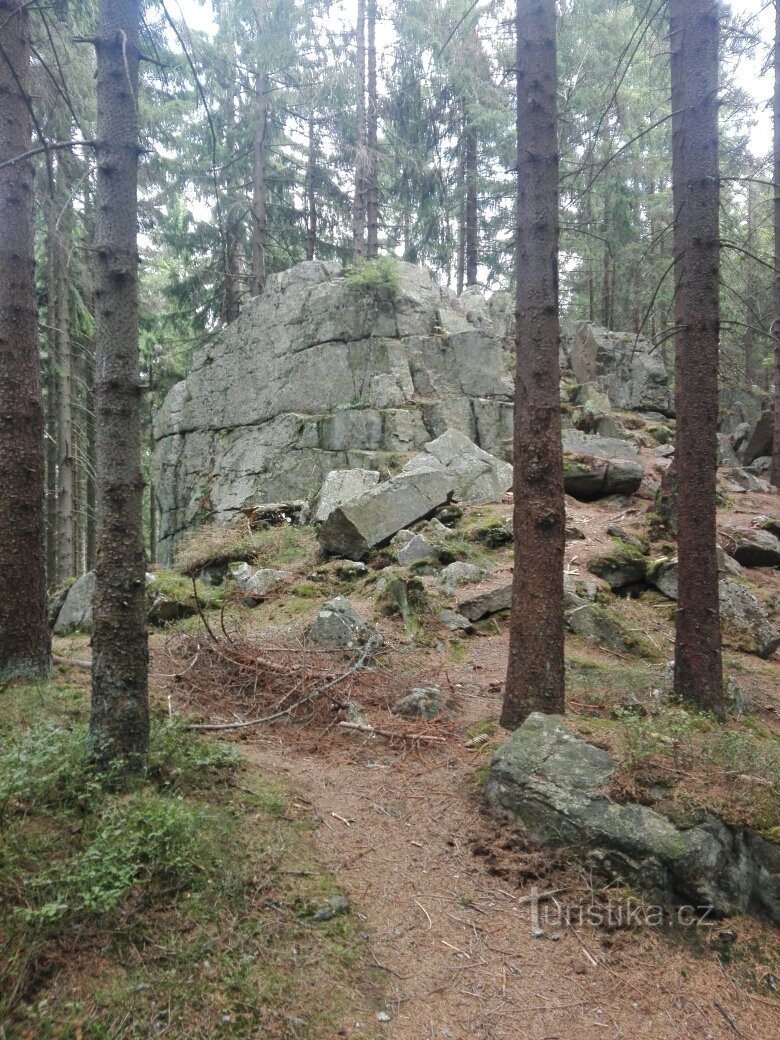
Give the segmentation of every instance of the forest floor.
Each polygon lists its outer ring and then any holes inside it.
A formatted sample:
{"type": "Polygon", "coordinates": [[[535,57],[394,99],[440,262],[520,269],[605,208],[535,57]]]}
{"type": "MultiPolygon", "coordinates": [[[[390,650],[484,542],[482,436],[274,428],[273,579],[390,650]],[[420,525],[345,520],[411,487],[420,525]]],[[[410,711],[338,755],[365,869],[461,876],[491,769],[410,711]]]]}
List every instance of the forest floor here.
{"type": "MultiPolygon", "coordinates": [[[[626,906],[635,896],[588,875],[561,854],[540,847],[517,825],[488,813],[480,792],[492,752],[506,737],[497,725],[508,644],[508,620],[499,616],[479,625],[476,635],[456,638],[432,621],[425,634],[408,635],[398,620],[380,621],[388,643],[377,670],[348,690],[367,723],[391,737],[340,728],[345,699],[303,720],[225,731],[220,739],[237,744],[252,767],[282,782],[285,820],[306,822],[315,858],[349,900],[361,959],[353,974],[353,993],[329,1037],[387,1037],[396,1040],[515,1040],[589,1040],[598,1037],[663,1040],[740,1037],[773,1040],[780,1034],[780,932],[746,917],[669,927],[653,920],[591,923],[580,918],[539,929],[534,907],[626,906]],[[439,686],[449,705],[445,720],[400,726],[388,707],[412,686],[439,686]],[[465,746],[479,732],[488,738],[478,748],[465,746]]],[[[648,657],[617,654],[567,635],[567,709],[574,721],[605,717],[628,697],[646,699],[663,685],[664,663],[673,656],[673,604],[653,595],[619,601],[622,619],[656,649],[648,657]]],[[[229,690],[215,687],[205,699],[182,698],[170,635],[153,638],[153,685],[160,706],[198,721],[222,723],[253,717],[251,705],[231,702],[229,690]]],[[[251,611],[228,614],[228,628],[241,623],[242,639],[257,647],[294,645],[319,605],[309,589],[296,600],[283,592],[251,611]]],[[[725,666],[747,693],[752,705],[749,727],[780,734],[780,667],[776,655],[767,662],[726,643],[725,666]]],[[[570,502],[570,520],[587,538],[567,544],[567,570],[585,576],[587,559],[608,546],[607,527],[642,518],[636,511],[570,502]]],[[[741,495],[719,519],[721,523],[746,523],[750,516],[778,514],[776,496],[741,495]]],[[[767,603],[780,592],[780,572],[761,568],[748,575],[767,603]]],[[[492,572],[483,587],[494,587],[511,574],[511,546],[491,555],[492,572]]],[[[59,641],[58,653],[85,656],[84,638],[59,641]]],[[[349,598],[367,616],[373,616],[372,595],[356,590],[349,598]]],[[[300,577],[305,579],[312,562],[304,551],[300,577]]],[[[509,515],[509,504],[479,514],[509,515]]]]}

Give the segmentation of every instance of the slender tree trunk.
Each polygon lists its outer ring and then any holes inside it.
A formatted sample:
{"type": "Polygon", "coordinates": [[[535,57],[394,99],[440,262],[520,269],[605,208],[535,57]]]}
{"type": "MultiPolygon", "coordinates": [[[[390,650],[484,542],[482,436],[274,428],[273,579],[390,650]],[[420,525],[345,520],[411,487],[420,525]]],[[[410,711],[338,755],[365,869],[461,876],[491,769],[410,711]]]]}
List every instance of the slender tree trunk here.
{"type": "Polygon", "coordinates": [[[316,251],[317,219],[315,180],[317,167],[317,157],[315,119],[313,111],[309,114],[308,127],[308,144],[306,178],[306,256],[307,260],[314,260],[316,251]]]}
{"type": "MultiPolygon", "coordinates": [[[[240,299],[238,271],[240,246],[237,222],[234,214],[235,204],[227,205],[224,217],[224,240],[222,244],[223,274],[223,290],[221,316],[223,323],[229,324],[238,318],[240,310],[240,299]]],[[[236,79],[230,75],[225,100],[226,145],[232,160],[238,158],[238,149],[236,139],[235,97],[236,79]]],[[[228,51],[228,59],[233,66],[236,62],[235,44],[231,36],[227,43],[228,51]]]]}
{"type": "Polygon", "coordinates": [[[367,160],[366,211],[367,233],[366,255],[370,259],[376,258],[378,253],[379,200],[378,181],[378,108],[377,84],[376,29],[376,0],[367,0],[367,140],[366,144],[367,160]]]}
{"type": "Polygon", "coordinates": [[[754,332],[754,325],[756,321],[757,283],[755,262],[751,257],[757,253],[756,242],[757,232],[755,183],[749,181],[747,187],[747,227],[746,250],[749,255],[745,257],[746,270],[745,303],[744,319],[746,327],[743,340],[744,354],[744,377],[748,386],[752,386],[756,381],[756,352],[754,332]]]}
{"type": "Polygon", "coordinates": [[[251,295],[256,296],[264,292],[266,277],[267,225],[267,186],[266,181],[268,106],[269,81],[267,73],[261,69],[256,75],[256,118],[253,160],[252,240],[251,295]]]}
{"type": "MultiPolygon", "coordinates": [[[[50,641],[46,605],[44,506],[45,488],[43,407],[38,356],[33,237],[33,170],[30,158],[0,168],[0,405],[0,681],[17,676],[34,679],[47,677],[50,670],[50,641]]],[[[0,0],[0,20],[3,51],[0,63],[0,163],[29,151],[31,143],[31,120],[27,102],[30,86],[30,45],[28,5],[20,0],[0,0]]]]}
{"type": "Polygon", "coordinates": [[[676,632],[675,693],[682,699],[722,717],[724,711],[716,550],[716,485],[718,402],[719,270],[718,72],[719,14],[713,0],[669,0],[672,65],[674,244],[675,256],[675,301],[676,409],[677,421],[676,462],[679,484],[677,519],[679,591],[676,632]]]}
{"type": "Polygon", "coordinates": [[[365,232],[366,228],[366,159],[367,139],[366,88],[366,48],[365,44],[366,28],[365,0],[358,0],[357,13],[356,86],[357,101],[356,112],[356,136],[355,187],[353,211],[353,252],[356,257],[364,257],[366,252],[365,232]]]}
{"type": "MultiPolygon", "coordinates": [[[[87,570],[94,570],[96,561],[97,547],[96,487],[95,372],[95,342],[94,335],[84,339],[84,393],[86,456],[86,533],[85,562],[87,570]]],[[[94,194],[91,188],[92,181],[91,160],[88,155],[85,159],[86,165],[83,220],[89,238],[94,237],[94,194]]],[[[86,268],[86,276],[83,290],[85,306],[91,315],[95,316],[94,262],[90,253],[86,268]]]]}
{"type": "Polygon", "coordinates": [[[58,385],[57,390],[57,445],[58,453],[57,474],[58,478],[57,495],[57,578],[60,583],[77,574],[75,539],[75,445],[73,414],[74,394],[74,367],[73,346],[70,334],[70,308],[69,295],[70,289],[66,261],[58,232],[54,232],[57,237],[49,246],[55,251],[56,263],[56,330],[58,385]]]}
{"type": "Polygon", "coordinates": [[[514,729],[533,711],[564,712],[564,634],[563,569],[565,524],[559,383],[558,241],[559,237],[556,36],[556,0],[517,0],[516,15],[518,98],[517,102],[518,180],[516,258],[517,280],[517,360],[514,447],[514,511],[515,553],[508,671],[501,720],[504,727],[514,729]]]}
{"type": "MultiPolygon", "coordinates": [[[[458,182],[458,218],[457,251],[457,264],[456,277],[457,295],[462,295],[465,285],[466,255],[466,176],[465,147],[461,147],[459,156],[457,172],[458,182]]],[[[461,133],[465,139],[465,119],[461,133]]]]}
{"type": "Polygon", "coordinates": [[[54,210],[52,199],[47,198],[47,298],[46,407],[46,443],[45,447],[46,469],[46,566],[47,582],[52,586],[56,585],[57,577],[57,406],[56,323],[56,273],[55,250],[50,243],[54,242],[54,210]]]}
{"type": "Polygon", "coordinates": [[[137,223],[139,0],[102,0],[96,44],[97,64],[96,334],[97,473],[98,532],[97,579],[94,603],[92,698],[89,734],[91,756],[102,766],[121,763],[128,771],[143,767],[147,753],[149,732],[147,675],[148,653],[145,620],[145,558],[142,527],[142,480],[140,460],[140,406],[137,287],[138,276],[137,223]]]}
{"type": "Polygon", "coordinates": [[[466,287],[477,285],[478,265],[478,209],[477,186],[477,139],[468,108],[466,106],[466,126],[464,135],[465,167],[465,260],[466,287]]]}
{"type": "Polygon", "coordinates": [[[774,438],[771,477],[771,482],[775,487],[780,488],[780,0],[776,0],[775,8],[776,18],[776,29],[774,59],[775,80],[773,105],[774,117],[774,259],[775,265],[773,334],[774,354],[774,438]]]}

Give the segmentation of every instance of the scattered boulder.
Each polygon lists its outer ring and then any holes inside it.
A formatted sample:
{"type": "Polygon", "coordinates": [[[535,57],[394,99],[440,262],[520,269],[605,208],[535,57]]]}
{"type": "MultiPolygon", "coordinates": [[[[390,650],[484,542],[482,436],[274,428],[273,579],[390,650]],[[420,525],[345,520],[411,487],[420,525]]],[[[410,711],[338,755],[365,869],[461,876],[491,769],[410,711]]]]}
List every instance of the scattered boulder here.
{"type": "Polygon", "coordinates": [[[413,634],[418,630],[423,612],[428,608],[428,600],[421,580],[418,576],[400,575],[391,573],[381,579],[377,586],[378,591],[377,608],[382,615],[390,617],[400,615],[406,631],[413,634]]]}
{"type": "Polygon", "coordinates": [[[616,438],[606,438],[566,429],[563,434],[564,462],[564,486],[566,493],[581,501],[591,501],[615,494],[632,495],[639,489],[644,475],[644,470],[635,447],[630,442],[616,438]]]}
{"type": "Polygon", "coordinates": [[[311,519],[316,523],[324,523],[335,509],[350,502],[380,482],[380,471],[360,469],[332,470],[326,476],[315,501],[311,519]]]}
{"type": "Polygon", "coordinates": [[[449,631],[469,633],[473,631],[473,627],[470,621],[461,614],[456,611],[449,609],[443,609],[439,614],[439,620],[449,631]]]}
{"type": "Polygon", "coordinates": [[[363,646],[371,639],[378,647],[382,642],[381,637],[375,628],[366,622],[347,599],[339,596],[323,605],[307,634],[309,642],[322,646],[351,649],[363,646]]]}
{"type": "MultiPolygon", "coordinates": [[[[655,588],[668,598],[676,601],[678,597],[678,561],[676,557],[663,557],[649,564],[646,577],[647,583],[655,588]]],[[[720,546],[716,546],[716,554],[718,571],[720,575],[725,576],[729,575],[739,577],[742,572],[741,566],[732,558],[726,555],[720,546]]]]}
{"type": "Polygon", "coordinates": [[[429,720],[441,715],[443,707],[440,689],[436,687],[420,687],[412,689],[403,697],[398,700],[390,709],[392,714],[408,718],[423,718],[429,720]]]}
{"type": "Polygon", "coordinates": [[[730,527],[723,530],[728,540],[726,551],[745,567],[772,567],[780,565],[780,540],[768,530],[749,528],[740,528],[730,527]]]}
{"type": "Polygon", "coordinates": [[[351,581],[361,577],[365,577],[368,573],[368,568],[366,564],[360,561],[344,560],[339,560],[335,562],[334,573],[339,580],[344,581],[351,581]]]}
{"type": "Polygon", "coordinates": [[[669,905],[711,905],[719,915],[752,912],[778,925],[780,921],[780,848],[747,829],[731,827],[710,816],[693,826],[679,827],[663,815],[644,805],[614,802],[604,791],[617,764],[609,754],[571,734],[560,717],[533,713],[494,755],[485,789],[490,804],[519,818],[538,837],[551,845],[575,850],[591,868],[614,880],[636,886],[653,899],[669,905]]]}
{"type": "Polygon", "coordinates": [[[397,559],[400,566],[408,567],[425,560],[438,560],[438,550],[423,535],[408,531],[401,531],[398,535],[411,535],[396,543],[398,536],[390,542],[396,550],[397,559]]]}
{"type": "Polygon", "coordinates": [[[730,629],[742,648],[765,659],[770,657],[780,646],[780,630],[773,625],[754,593],[742,583],[729,578],[722,578],[719,583],[719,599],[722,620],[727,633],[730,629]]]}
{"type": "Polygon", "coordinates": [[[501,611],[511,609],[512,601],[512,587],[511,582],[468,599],[458,602],[458,611],[470,621],[476,621],[501,611]]]}
{"type": "Polygon", "coordinates": [[[619,653],[635,653],[638,648],[638,641],[624,631],[618,617],[601,605],[589,602],[585,602],[565,611],[565,625],[569,631],[580,636],[597,645],[619,653]]]}
{"type": "Polygon", "coordinates": [[[615,545],[602,554],[591,559],[587,565],[589,572],[606,581],[613,591],[620,591],[642,583],[646,577],[648,561],[642,549],[621,539],[615,539],[615,545]]]}
{"type": "Polygon", "coordinates": [[[53,628],[72,585],[72,582],[67,582],[54,591],[48,600],[47,608],[49,627],[53,628]]]}
{"type": "Polygon", "coordinates": [[[598,591],[598,584],[591,579],[579,577],[565,573],[563,582],[564,588],[564,609],[568,610],[585,604],[595,602],[598,591]]]}
{"type": "Polygon", "coordinates": [[[512,542],[514,537],[512,520],[499,517],[492,517],[470,530],[468,534],[469,539],[479,543],[490,549],[497,549],[512,542]]]}
{"type": "Polygon", "coordinates": [[[232,576],[242,593],[251,600],[257,600],[263,598],[272,590],[280,585],[288,583],[292,580],[291,575],[283,571],[266,568],[254,568],[245,562],[230,569],[232,576]]]}
{"type": "Polygon", "coordinates": [[[413,472],[420,469],[441,468],[456,478],[454,501],[476,503],[500,502],[505,492],[511,488],[513,479],[512,466],[474,444],[468,437],[456,430],[451,429],[426,445],[424,451],[409,461],[401,472],[413,472]]]}
{"type": "Polygon", "coordinates": [[[476,565],[460,561],[455,561],[444,568],[439,574],[439,585],[446,594],[452,595],[458,586],[483,580],[487,573],[485,569],[476,565]]]}
{"type": "Polygon", "coordinates": [[[92,632],[92,606],[96,583],[96,571],[89,571],[77,579],[70,587],[56,619],[53,629],[55,635],[63,635],[80,630],[86,632],[92,632]]]}
{"type": "Polygon", "coordinates": [[[772,456],[773,450],[773,433],[774,415],[772,409],[766,409],[752,426],[741,448],[740,454],[744,464],[750,464],[756,459],[763,456],[772,456]]]}
{"type": "Polygon", "coordinates": [[[737,493],[746,491],[764,493],[770,490],[768,483],[748,469],[735,466],[733,467],[724,467],[721,472],[722,479],[726,482],[726,490],[732,493],[737,493]]]}
{"type": "Polygon", "coordinates": [[[147,612],[147,622],[152,625],[160,627],[197,615],[197,609],[194,603],[171,599],[161,594],[155,596],[147,612]]]}
{"type": "Polygon", "coordinates": [[[447,502],[455,491],[456,481],[455,476],[442,469],[420,469],[408,472],[403,472],[366,492],[358,498],[334,510],[319,530],[318,539],[322,547],[329,553],[359,560],[364,559],[372,549],[388,542],[393,535],[410,524],[428,516],[439,506],[447,502]]]}

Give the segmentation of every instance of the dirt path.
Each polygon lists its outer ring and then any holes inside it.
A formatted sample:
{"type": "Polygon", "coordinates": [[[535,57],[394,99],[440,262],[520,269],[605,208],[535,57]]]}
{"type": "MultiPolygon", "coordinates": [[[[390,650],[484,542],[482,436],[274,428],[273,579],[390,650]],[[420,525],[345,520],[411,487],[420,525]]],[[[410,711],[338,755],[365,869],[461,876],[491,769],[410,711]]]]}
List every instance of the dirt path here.
{"type": "MultiPolygon", "coordinates": [[[[617,930],[563,927],[558,938],[533,938],[529,897],[534,889],[566,883],[566,877],[519,879],[512,859],[528,864],[527,852],[513,853],[513,836],[485,818],[476,795],[473,755],[459,746],[398,753],[380,739],[335,733],[320,740],[265,738],[244,746],[248,755],[263,768],[283,777],[296,797],[289,811],[312,815],[320,822],[314,838],[319,853],[364,921],[370,956],[386,970],[387,1036],[393,1040],[594,1040],[598,1037],[663,1040],[745,1037],[775,1040],[780,1034],[780,1006],[745,991],[709,950],[702,957],[651,929],[617,930]],[[486,855],[487,841],[500,844],[496,854],[486,855]]],[[[358,1008],[340,1035],[356,1037],[377,1029],[374,1011],[358,1008]]],[[[741,936],[755,926],[742,919],[735,924],[741,936]]],[[[573,885],[583,882],[569,873],[573,885]]]]}

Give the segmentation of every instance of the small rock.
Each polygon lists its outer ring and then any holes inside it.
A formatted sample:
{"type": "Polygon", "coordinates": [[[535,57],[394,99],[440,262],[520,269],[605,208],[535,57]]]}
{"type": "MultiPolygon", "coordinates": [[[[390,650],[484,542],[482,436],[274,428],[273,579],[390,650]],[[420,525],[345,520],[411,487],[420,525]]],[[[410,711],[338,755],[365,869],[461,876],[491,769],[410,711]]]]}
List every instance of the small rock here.
{"type": "Polygon", "coordinates": [[[441,714],[442,708],[441,693],[437,687],[419,687],[412,689],[403,697],[396,702],[390,709],[392,714],[408,718],[420,717],[431,720],[441,714]]]}
{"type": "Polygon", "coordinates": [[[337,578],[343,581],[350,581],[368,574],[368,568],[365,563],[358,561],[344,560],[346,561],[338,561],[334,568],[334,572],[337,578]]]}
{"type": "Polygon", "coordinates": [[[232,576],[241,591],[247,596],[253,598],[261,598],[267,595],[273,588],[291,581],[291,576],[285,572],[267,568],[252,568],[249,564],[244,562],[231,569],[232,576]]]}
{"type": "Polygon", "coordinates": [[[780,565],[780,540],[769,531],[765,530],[748,528],[731,528],[724,529],[729,541],[727,552],[745,567],[772,567],[780,565]]]}
{"type": "Polygon", "coordinates": [[[749,714],[751,710],[751,705],[748,696],[740,684],[730,675],[726,682],[725,697],[727,709],[737,715],[749,714]]]}
{"type": "Polygon", "coordinates": [[[427,560],[436,559],[438,555],[436,548],[423,536],[418,534],[413,534],[412,538],[397,551],[397,558],[400,566],[408,567],[423,560],[427,560]]]}
{"type": "Polygon", "coordinates": [[[461,614],[450,609],[444,609],[439,614],[439,619],[444,626],[450,631],[456,632],[461,631],[465,633],[469,633],[473,631],[473,627],[470,621],[461,614]]]}
{"type": "Polygon", "coordinates": [[[486,570],[473,564],[466,563],[461,560],[450,564],[440,572],[439,583],[443,590],[448,594],[452,594],[457,587],[461,585],[482,580],[486,575],[486,570]]]}
{"type": "Polygon", "coordinates": [[[387,1023],[392,1020],[391,1015],[385,1011],[381,1011],[377,1013],[377,1020],[382,1023],[387,1023]]]}
{"type": "Polygon", "coordinates": [[[503,610],[511,609],[512,601],[512,583],[488,591],[458,603],[458,611],[471,621],[476,621],[503,610]]]}
{"type": "Polygon", "coordinates": [[[348,914],[351,909],[348,899],[341,894],[330,899],[328,903],[316,910],[309,918],[312,922],[324,922],[332,919],[337,916],[348,914]]]}
{"type": "Polygon", "coordinates": [[[342,597],[337,597],[323,605],[308,633],[308,640],[313,643],[326,646],[349,648],[363,645],[370,639],[376,640],[379,646],[382,642],[380,634],[363,619],[348,600],[342,597]]]}

